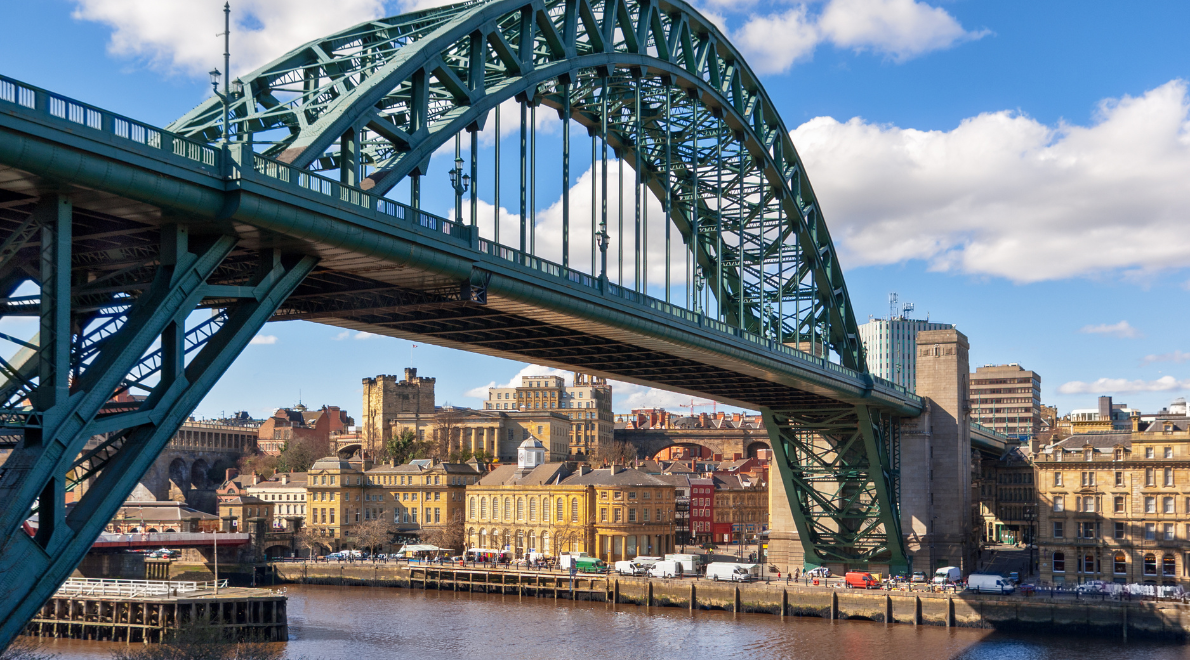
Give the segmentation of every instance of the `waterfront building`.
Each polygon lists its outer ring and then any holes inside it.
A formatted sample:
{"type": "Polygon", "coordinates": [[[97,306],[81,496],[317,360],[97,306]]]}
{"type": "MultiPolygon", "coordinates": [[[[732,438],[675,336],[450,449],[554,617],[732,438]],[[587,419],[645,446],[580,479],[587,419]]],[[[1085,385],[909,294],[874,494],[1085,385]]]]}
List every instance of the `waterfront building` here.
{"type": "Polygon", "coordinates": [[[572,385],[567,386],[562,376],[523,376],[521,386],[506,388],[489,388],[489,396],[484,405],[485,410],[536,412],[541,411],[555,411],[570,421],[569,455],[589,456],[597,452],[599,445],[611,442],[615,423],[612,407],[612,389],[603,378],[579,372],[575,372],[572,385]]]}
{"type": "Polygon", "coordinates": [[[550,556],[571,551],[593,552],[593,538],[591,526],[592,491],[584,486],[564,483],[571,475],[589,473],[590,468],[572,463],[547,462],[545,448],[536,439],[527,439],[519,446],[517,463],[498,466],[467,488],[467,547],[507,550],[519,558],[529,552],[539,552],[550,556]]]}
{"type": "Polygon", "coordinates": [[[273,504],[254,496],[245,494],[219,501],[219,516],[222,522],[222,531],[227,532],[252,533],[264,533],[273,529],[273,504]]]}
{"type": "Polygon", "coordinates": [[[464,515],[466,487],[477,482],[485,471],[475,460],[465,463],[447,463],[432,459],[421,459],[398,465],[389,463],[366,470],[363,501],[347,512],[355,523],[377,520],[391,520],[398,536],[398,542],[416,543],[428,542],[445,547],[462,548],[462,533],[453,534],[452,526],[460,528],[464,515]]]}
{"type": "Polygon", "coordinates": [[[306,518],[307,473],[303,472],[291,473],[281,472],[268,479],[254,479],[250,484],[243,487],[244,492],[274,505],[274,527],[292,531],[301,527],[301,522],[306,518]]]}
{"type": "MultiPolygon", "coordinates": [[[[875,318],[858,326],[859,335],[864,347],[866,363],[872,374],[893,382],[911,391],[916,387],[916,336],[920,331],[951,330],[954,325],[907,318],[902,315],[894,315],[887,319],[875,318]]],[[[798,346],[802,351],[809,347],[798,346]]]]}
{"type": "Polygon", "coordinates": [[[639,555],[654,556],[673,552],[675,547],[675,513],[676,495],[674,486],[659,478],[636,469],[613,466],[572,475],[563,481],[564,485],[589,489],[588,498],[596,509],[590,534],[594,541],[595,555],[609,563],[619,560],[631,559],[639,555]]]}
{"type": "Polygon", "coordinates": [[[1006,435],[1027,439],[1038,435],[1042,429],[1042,406],[1040,398],[1040,377],[1036,372],[1024,370],[1019,364],[1013,363],[1005,365],[983,365],[970,375],[969,399],[972,421],[1006,435]]]}
{"type": "Polygon", "coordinates": [[[328,456],[313,463],[307,473],[307,509],[305,527],[317,535],[322,543],[333,551],[337,551],[350,541],[353,525],[347,511],[359,501],[364,490],[363,473],[371,465],[362,461],[353,462],[336,456],[328,456]]]}
{"type": "Polygon", "coordinates": [[[1034,467],[1028,444],[1010,448],[1002,456],[994,458],[983,458],[979,463],[979,477],[972,482],[977,495],[973,500],[978,503],[980,517],[983,523],[982,541],[986,543],[1011,544],[1032,544],[1036,538],[1037,492],[1034,467]]]}
{"type": "Polygon", "coordinates": [[[713,543],[731,543],[746,542],[754,539],[756,535],[768,529],[768,491],[766,482],[742,474],[738,475],[715,475],[711,476],[714,504],[711,513],[714,521],[711,527],[711,538],[713,543]]]}
{"type": "Polygon", "coordinates": [[[105,527],[105,531],[120,534],[145,533],[178,533],[217,532],[221,528],[218,516],[196,510],[183,502],[167,501],[133,501],[129,500],[121,507],[105,527]]]}
{"type": "Polygon", "coordinates": [[[1040,579],[1062,585],[1094,580],[1190,586],[1190,417],[1183,415],[1159,416],[1142,424],[1136,416],[1134,430],[1104,430],[1078,434],[1041,448],[1035,463],[1039,496],[1038,563],[1040,579]]]}

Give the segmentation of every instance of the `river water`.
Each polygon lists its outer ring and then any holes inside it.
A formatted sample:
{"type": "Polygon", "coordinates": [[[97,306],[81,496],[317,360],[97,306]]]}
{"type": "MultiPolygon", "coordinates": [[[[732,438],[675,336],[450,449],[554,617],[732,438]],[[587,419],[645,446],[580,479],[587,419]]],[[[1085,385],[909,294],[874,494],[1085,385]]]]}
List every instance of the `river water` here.
{"type": "MultiPolygon", "coordinates": [[[[290,638],[286,657],[293,659],[375,660],[385,658],[414,658],[421,660],[456,658],[528,659],[611,658],[617,660],[640,658],[795,658],[799,660],[931,660],[937,658],[960,660],[1145,660],[1190,659],[1190,645],[1095,638],[1007,635],[987,630],[904,625],[791,617],[783,621],[772,615],[639,607],[511,596],[385,588],[288,585],[290,638]]],[[[47,639],[44,646],[64,660],[107,658],[115,643],[47,639]]]]}

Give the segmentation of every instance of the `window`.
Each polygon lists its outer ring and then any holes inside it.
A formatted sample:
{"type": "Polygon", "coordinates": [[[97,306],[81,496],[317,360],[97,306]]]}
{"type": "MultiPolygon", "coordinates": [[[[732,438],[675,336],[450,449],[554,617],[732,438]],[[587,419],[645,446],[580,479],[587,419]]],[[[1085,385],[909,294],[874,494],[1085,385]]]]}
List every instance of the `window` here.
{"type": "Polygon", "coordinates": [[[473,520],[476,518],[477,510],[477,505],[476,498],[472,497],[469,502],[469,518],[473,520]]]}
{"type": "Polygon", "coordinates": [[[1152,496],[1145,496],[1145,513],[1156,513],[1156,498],[1152,496]]]}
{"type": "Polygon", "coordinates": [[[1119,539],[1124,539],[1126,536],[1126,524],[1122,522],[1115,522],[1114,525],[1114,538],[1119,539]]]}
{"type": "Polygon", "coordinates": [[[524,512],[525,514],[524,506],[524,502],[523,498],[517,498],[516,503],[516,513],[517,511],[516,520],[524,520],[524,512]]]}
{"type": "Polygon", "coordinates": [[[1055,552],[1053,555],[1053,572],[1057,573],[1061,573],[1065,572],[1065,560],[1063,552],[1055,552]]]}
{"type": "Polygon", "coordinates": [[[600,508],[600,522],[607,522],[608,518],[607,514],[608,510],[607,508],[600,508]]]}
{"type": "Polygon", "coordinates": [[[613,511],[614,522],[621,522],[621,509],[616,507],[613,511]]]}
{"type": "Polygon", "coordinates": [[[1053,508],[1054,512],[1064,512],[1064,496],[1058,495],[1054,496],[1053,503],[1053,508]]]}
{"type": "Polygon", "coordinates": [[[1175,512],[1174,505],[1174,497],[1168,496],[1163,497],[1163,507],[1162,512],[1166,514],[1172,514],[1175,512]]]}
{"type": "Polygon", "coordinates": [[[480,500],[480,520],[486,520],[487,518],[488,501],[487,497],[482,497],[480,500]]]}
{"type": "Polygon", "coordinates": [[[1080,571],[1086,573],[1096,573],[1096,563],[1095,556],[1090,554],[1082,556],[1080,563],[1080,571]]]}
{"type": "Polygon", "coordinates": [[[1164,554],[1162,561],[1162,576],[1172,577],[1176,575],[1176,564],[1174,556],[1171,554],[1164,554]]]}
{"type": "Polygon", "coordinates": [[[1093,458],[1093,450],[1089,448],[1084,450],[1084,460],[1090,462],[1093,458]]]}
{"type": "Polygon", "coordinates": [[[1154,447],[1145,447],[1145,459],[1154,459],[1154,447]]]}
{"type": "Polygon", "coordinates": [[[1082,472],[1082,486],[1086,487],[1095,486],[1095,472],[1082,472]]]}
{"type": "Polygon", "coordinates": [[[537,506],[537,502],[536,498],[530,498],[529,503],[529,521],[536,521],[537,506]]]}
{"type": "Polygon", "coordinates": [[[1144,575],[1156,575],[1156,558],[1154,554],[1145,554],[1143,560],[1143,567],[1144,575]]]}
{"type": "Polygon", "coordinates": [[[1173,523],[1163,523],[1163,540],[1175,540],[1175,529],[1173,523]]]}
{"type": "Polygon", "coordinates": [[[1079,522],[1080,532],[1080,536],[1083,538],[1096,538],[1096,523],[1092,522],[1079,522]]]}
{"type": "Polygon", "coordinates": [[[512,520],[512,502],[511,498],[506,497],[504,500],[504,505],[503,514],[505,520],[512,520]]]}
{"type": "Polygon", "coordinates": [[[1163,454],[1165,459],[1173,459],[1173,451],[1172,447],[1164,447],[1164,451],[1163,454]]]}
{"type": "Polygon", "coordinates": [[[1173,469],[1168,467],[1163,469],[1163,485],[1166,487],[1170,487],[1174,486],[1173,469]]]}
{"type": "Polygon", "coordinates": [[[1063,522],[1059,521],[1053,521],[1053,534],[1054,538],[1063,538],[1064,534],[1063,522]]]}
{"type": "Polygon", "coordinates": [[[1125,512],[1125,500],[1124,496],[1114,496],[1114,512],[1119,514],[1125,512]]]}
{"type": "Polygon", "coordinates": [[[628,522],[637,522],[637,508],[630,508],[628,511],[628,522]]]}
{"type": "Polygon", "coordinates": [[[1123,472],[1121,471],[1115,471],[1115,487],[1123,487],[1124,483],[1123,472]]]}
{"type": "Polygon", "coordinates": [[[571,502],[571,522],[579,522],[578,500],[572,497],[571,502]]]}
{"type": "Polygon", "coordinates": [[[556,506],[556,521],[560,523],[564,521],[564,502],[563,498],[558,498],[556,506]]]}
{"type": "Polygon", "coordinates": [[[1084,512],[1092,513],[1096,511],[1096,504],[1097,498],[1090,497],[1083,498],[1083,506],[1081,510],[1084,512]]]}
{"type": "Polygon", "coordinates": [[[1156,533],[1155,528],[1155,523],[1145,523],[1145,540],[1155,540],[1156,533]]]}
{"type": "Polygon", "coordinates": [[[1113,559],[1113,572],[1118,575],[1123,575],[1127,573],[1126,556],[1123,552],[1115,552],[1113,559]]]}
{"type": "Polygon", "coordinates": [[[1062,472],[1056,471],[1054,474],[1054,486],[1059,487],[1063,486],[1062,472]]]}

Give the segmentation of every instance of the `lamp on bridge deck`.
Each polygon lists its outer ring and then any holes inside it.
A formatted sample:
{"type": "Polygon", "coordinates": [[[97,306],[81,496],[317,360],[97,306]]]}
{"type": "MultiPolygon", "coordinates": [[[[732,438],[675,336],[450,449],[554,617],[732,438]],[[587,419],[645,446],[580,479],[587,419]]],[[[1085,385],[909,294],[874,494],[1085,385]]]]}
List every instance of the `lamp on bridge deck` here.
{"type": "Polygon", "coordinates": [[[455,192],[455,202],[456,211],[455,218],[456,222],[462,224],[462,196],[469,188],[471,178],[469,174],[465,174],[463,170],[464,161],[459,153],[458,140],[456,136],[456,149],[455,168],[448,172],[451,184],[455,192]]]}

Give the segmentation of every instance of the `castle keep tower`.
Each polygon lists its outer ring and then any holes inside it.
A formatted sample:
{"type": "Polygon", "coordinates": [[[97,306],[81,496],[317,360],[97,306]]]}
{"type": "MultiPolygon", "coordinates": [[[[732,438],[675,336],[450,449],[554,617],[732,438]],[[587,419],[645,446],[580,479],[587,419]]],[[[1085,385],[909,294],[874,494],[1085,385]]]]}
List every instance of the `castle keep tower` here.
{"type": "Polygon", "coordinates": [[[391,423],[399,416],[412,416],[416,418],[423,415],[430,419],[435,413],[435,378],[419,377],[415,368],[405,368],[403,380],[398,381],[396,375],[380,375],[362,380],[362,417],[360,423],[361,439],[365,447],[374,450],[388,440],[391,423]]]}

